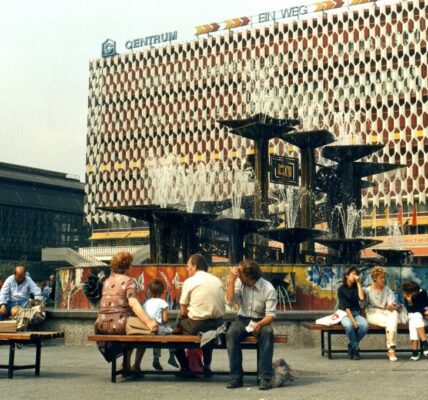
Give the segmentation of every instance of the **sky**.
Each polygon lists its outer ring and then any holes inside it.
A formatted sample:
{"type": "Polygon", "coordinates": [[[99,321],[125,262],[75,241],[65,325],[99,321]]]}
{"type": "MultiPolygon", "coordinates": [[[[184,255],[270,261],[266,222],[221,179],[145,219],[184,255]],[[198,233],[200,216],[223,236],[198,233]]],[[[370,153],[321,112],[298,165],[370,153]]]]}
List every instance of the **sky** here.
{"type": "Polygon", "coordinates": [[[119,53],[129,52],[123,45],[128,40],[169,32],[178,31],[178,42],[194,39],[195,26],[207,23],[224,21],[231,18],[256,15],[262,12],[273,11],[296,5],[315,2],[302,0],[283,1],[263,0],[159,0],[153,1],[139,0],[0,0],[0,47],[1,51],[0,72],[0,162],[4,162],[57,171],[79,176],[84,181],[86,143],[89,65],[90,60],[101,57],[101,43],[108,38],[116,40],[119,53]]]}

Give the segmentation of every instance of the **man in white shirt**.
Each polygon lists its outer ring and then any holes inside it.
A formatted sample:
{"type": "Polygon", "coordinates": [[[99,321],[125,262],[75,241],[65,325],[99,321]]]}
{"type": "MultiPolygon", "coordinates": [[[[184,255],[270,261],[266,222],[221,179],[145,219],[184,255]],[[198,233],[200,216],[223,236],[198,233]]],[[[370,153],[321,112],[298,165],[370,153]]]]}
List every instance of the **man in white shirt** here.
{"type": "MultiPolygon", "coordinates": [[[[207,272],[208,268],[207,262],[203,256],[199,254],[193,254],[189,259],[186,268],[188,276],[183,285],[180,301],[180,319],[179,326],[184,334],[193,335],[203,332],[216,329],[223,324],[223,318],[225,311],[225,302],[224,289],[222,283],[218,278],[207,272]]],[[[176,355],[181,367],[181,375],[185,377],[190,374],[188,362],[183,349],[177,349],[176,355]]],[[[212,376],[210,368],[212,357],[212,349],[203,347],[204,374],[206,378],[212,376]]]]}

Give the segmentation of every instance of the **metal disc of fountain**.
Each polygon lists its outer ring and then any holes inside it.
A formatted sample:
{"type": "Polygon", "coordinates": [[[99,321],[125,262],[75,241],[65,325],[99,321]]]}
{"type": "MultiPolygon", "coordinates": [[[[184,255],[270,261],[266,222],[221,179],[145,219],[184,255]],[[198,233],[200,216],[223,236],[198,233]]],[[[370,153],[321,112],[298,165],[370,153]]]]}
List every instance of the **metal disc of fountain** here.
{"type": "Polygon", "coordinates": [[[400,266],[406,263],[406,259],[410,256],[414,254],[411,250],[407,249],[382,248],[374,248],[373,251],[386,259],[385,265],[396,266],[400,266]]]}
{"type": "Polygon", "coordinates": [[[377,163],[369,162],[354,162],[353,165],[353,170],[356,175],[361,178],[391,171],[395,169],[406,167],[406,165],[400,164],[377,163]]]}
{"type": "Polygon", "coordinates": [[[354,263],[359,264],[360,259],[359,252],[364,249],[370,247],[383,242],[381,240],[365,238],[349,238],[345,239],[327,238],[314,238],[314,241],[322,245],[326,246],[335,250],[338,252],[337,257],[339,262],[352,264],[354,263]]]}
{"type": "Polygon", "coordinates": [[[263,227],[271,223],[271,221],[252,219],[226,218],[218,218],[210,222],[206,226],[209,228],[227,235],[229,239],[229,258],[231,263],[237,263],[243,260],[243,252],[244,236],[251,233],[256,233],[263,227]]]}
{"type": "Polygon", "coordinates": [[[355,145],[328,145],[323,148],[321,153],[322,157],[338,162],[352,162],[372,154],[380,150],[384,147],[384,144],[357,144],[355,145]]]}
{"type": "Polygon", "coordinates": [[[231,133],[254,140],[275,138],[276,137],[280,137],[284,134],[294,129],[294,126],[298,125],[300,121],[296,119],[277,119],[264,114],[260,113],[252,116],[250,118],[237,120],[221,120],[217,121],[220,125],[225,126],[231,129],[231,133]]]}
{"type": "Polygon", "coordinates": [[[297,227],[293,228],[277,228],[265,230],[260,230],[258,234],[268,237],[273,240],[283,243],[293,242],[294,243],[301,243],[308,240],[313,240],[314,238],[329,233],[322,230],[297,227]]]}
{"type": "Polygon", "coordinates": [[[327,130],[314,130],[312,131],[305,131],[288,133],[281,136],[282,139],[291,144],[300,148],[310,148],[314,149],[331,143],[335,141],[335,136],[327,130]]]}

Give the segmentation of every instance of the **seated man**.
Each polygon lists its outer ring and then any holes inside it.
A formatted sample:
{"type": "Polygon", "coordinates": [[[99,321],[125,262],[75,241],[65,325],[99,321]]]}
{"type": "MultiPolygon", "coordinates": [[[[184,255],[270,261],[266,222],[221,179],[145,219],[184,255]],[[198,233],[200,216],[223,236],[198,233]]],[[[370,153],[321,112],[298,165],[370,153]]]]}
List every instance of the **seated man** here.
{"type": "MultiPolygon", "coordinates": [[[[183,334],[192,335],[216,329],[223,324],[223,318],[225,311],[225,302],[224,289],[222,283],[218,278],[207,272],[208,268],[207,262],[203,256],[199,254],[192,254],[189,259],[186,268],[189,277],[183,282],[182,293],[180,300],[180,315],[181,319],[179,325],[183,334]]],[[[180,364],[181,368],[180,374],[184,377],[191,375],[188,362],[183,349],[176,350],[176,357],[180,364]]],[[[212,357],[212,349],[205,346],[203,349],[204,374],[206,378],[212,375],[210,368],[212,357]]]]}
{"type": "Polygon", "coordinates": [[[42,301],[42,294],[40,289],[30,277],[26,275],[26,270],[24,266],[17,266],[15,269],[14,275],[9,276],[6,280],[0,292],[0,320],[6,319],[10,314],[12,307],[16,306],[25,307],[28,305],[30,298],[30,294],[34,295],[35,300],[42,301]]]}
{"type": "Polygon", "coordinates": [[[226,343],[229,359],[231,381],[228,388],[232,389],[242,387],[243,383],[242,352],[240,343],[244,338],[252,333],[258,337],[260,354],[259,364],[260,380],[259,390],[265,390],[270,389],[273,372],[272,366],[274,337],[271,323],[276,315],[277,297],[276,291],[271,283],[261,277],[261,271],[258,265],[252,261],[242,261],[238,267],[233,267],[230,272],[226,294],[226,298],[229,304],[240,303],[240,308],[237,318],[231,325],[226,335],[226,343]]]}

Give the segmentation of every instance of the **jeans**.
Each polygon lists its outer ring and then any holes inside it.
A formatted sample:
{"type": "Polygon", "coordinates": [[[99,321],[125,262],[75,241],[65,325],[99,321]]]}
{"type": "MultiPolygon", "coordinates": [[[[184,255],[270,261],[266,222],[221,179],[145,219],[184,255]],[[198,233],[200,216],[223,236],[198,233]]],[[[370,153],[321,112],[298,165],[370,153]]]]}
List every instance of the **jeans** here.
{"type": "Polygon", "coordinates": [[[356,331],[350,319],[347,315],[342,319],[341,323],[345,330],[345,332],[349,340],[352,349],[358,349],[359,343],[361,341],[368,331],[369,327],[368,323],[366,319],[360,315],[358,311],[352,311],[352,314],[357,323],[359,327],[356,331]]]}
{"type": "MultiPolygon", "coordinates": [[[[236,320],[232,323],[227,332],[226,337],[226,343],[229,360],[230,373],[231,379],[243,379],[242,354],[240,343],[243,339],[251,334],[246,331],[245,328],[252,319],[238,316],[236,320]]],[[[274,339],[273,330],[271,325],[267,325],[262,327],[258,335],[260,360],[259,358],[259,378],[269,380],[272,378],[273,374],[272,364],[274,339]]]]}
{"type": "Polygon", "coordinates": [[[14,301],[8,301],[6,304],[6,310],[7,308],[6,315],[4,316],[0,315],[0,321],[6,320],[10,315],[11,309],[16,306],[25,307],[28,305],[29,301],[29,298],[28,300],[14,301]]]}

